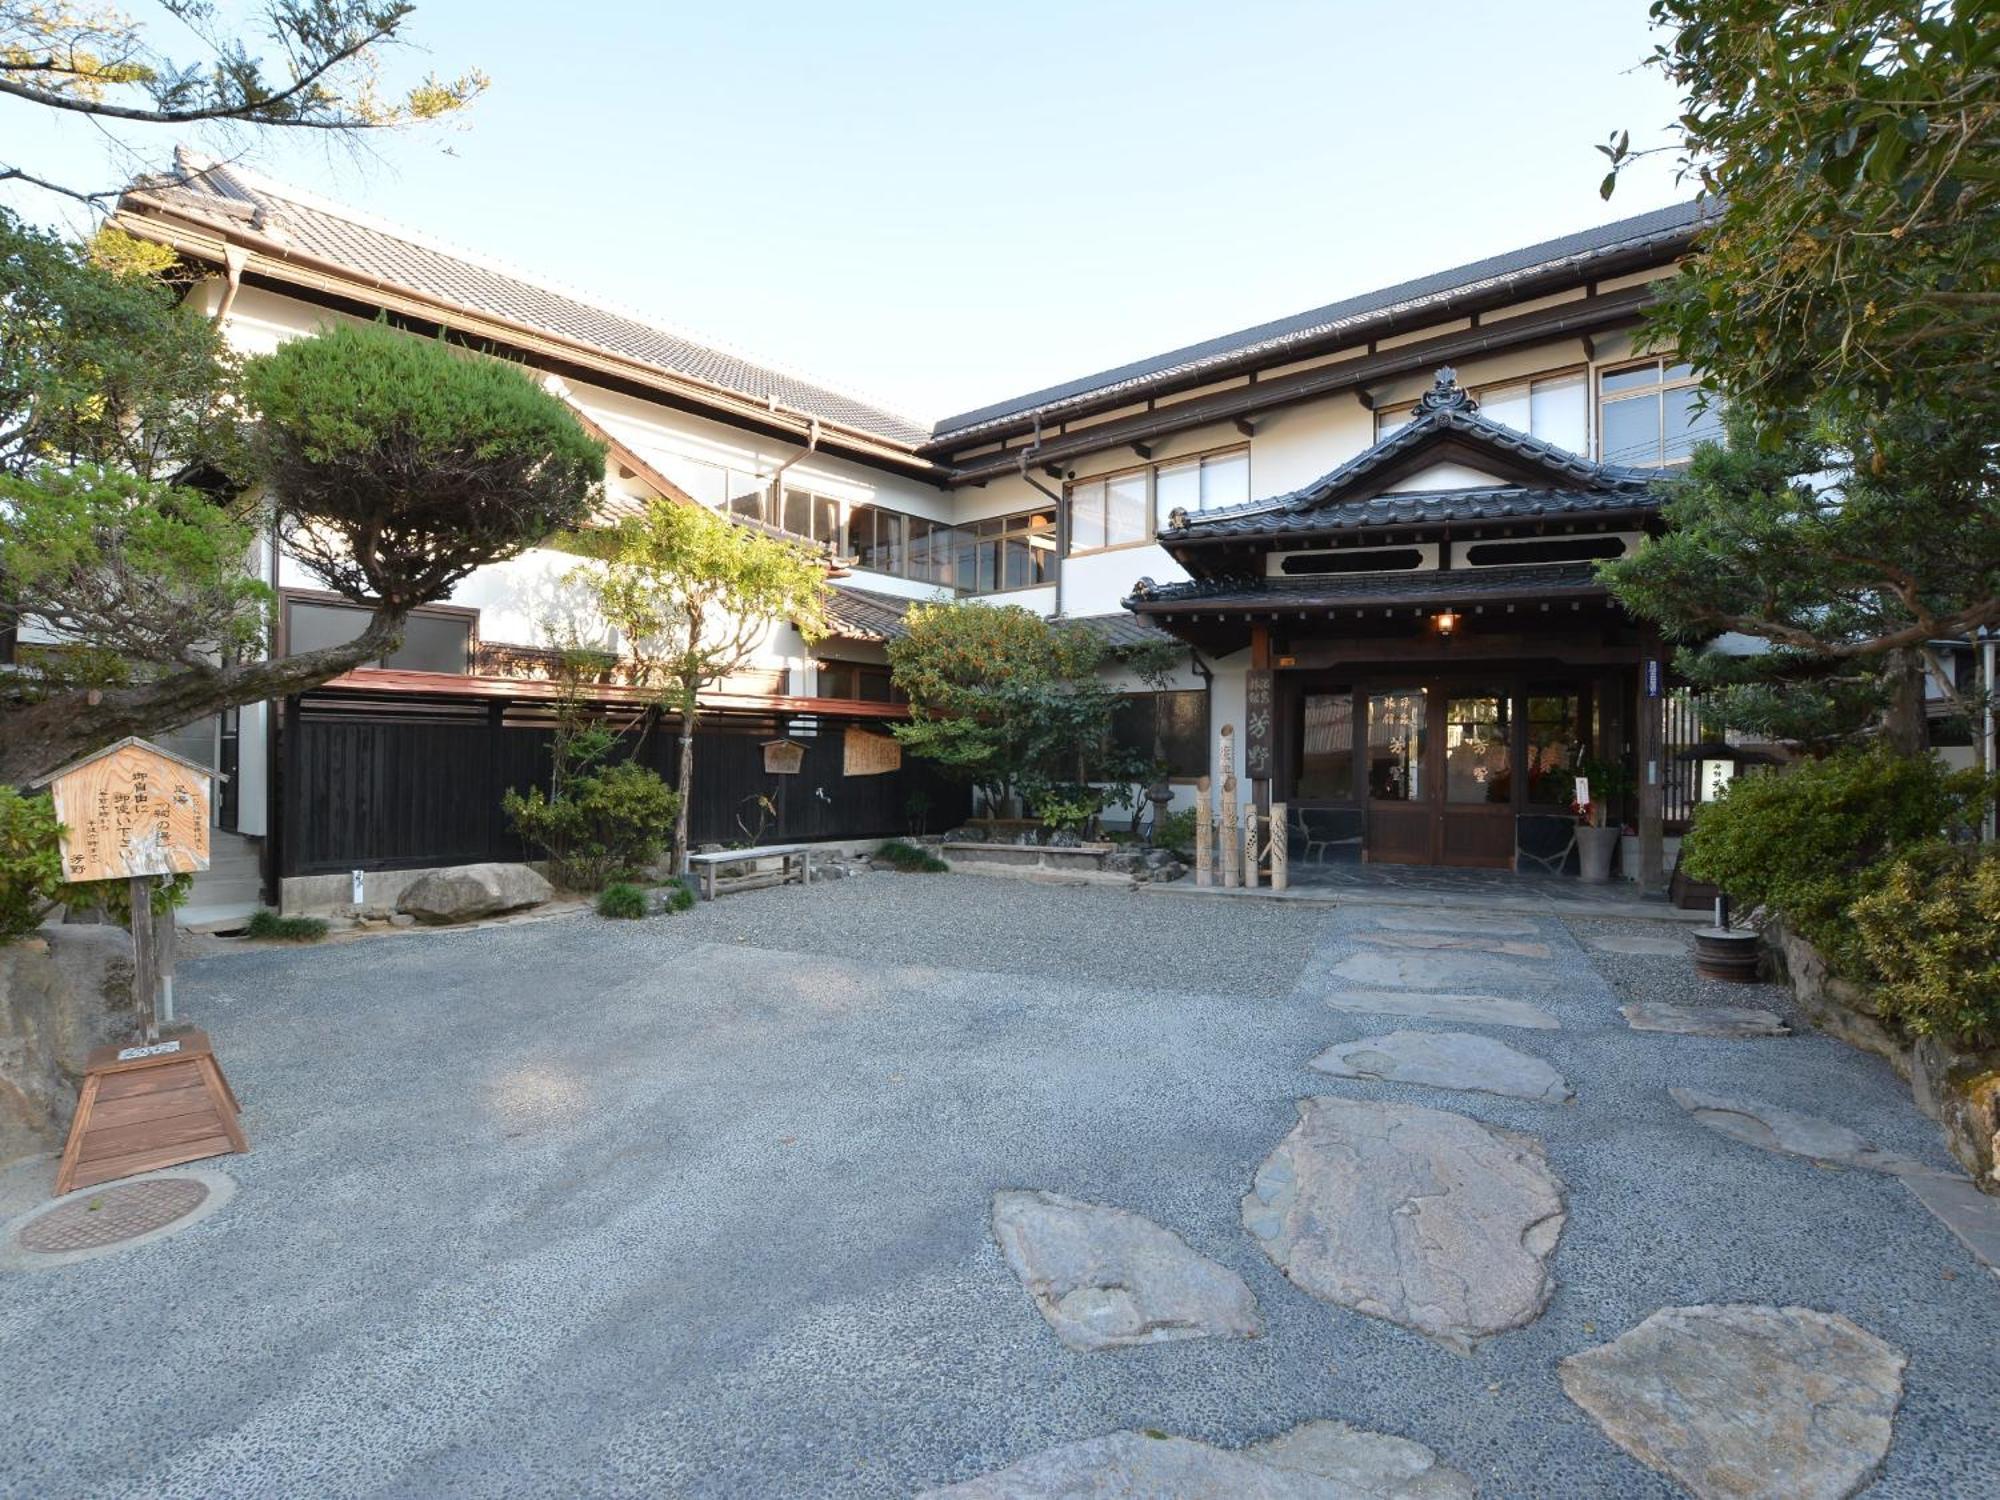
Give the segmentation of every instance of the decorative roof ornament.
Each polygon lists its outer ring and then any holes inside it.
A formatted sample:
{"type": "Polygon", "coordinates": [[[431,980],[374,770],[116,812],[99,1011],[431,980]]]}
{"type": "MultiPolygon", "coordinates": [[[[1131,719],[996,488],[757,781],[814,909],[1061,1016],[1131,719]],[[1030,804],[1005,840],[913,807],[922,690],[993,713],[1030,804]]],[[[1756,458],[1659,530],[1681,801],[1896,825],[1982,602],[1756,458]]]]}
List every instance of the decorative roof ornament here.
{"type": "Polygon", "coordinates": [[[1435,411],[1444,410],[1458,410],[1470,413],[1478,411],[1478,403],[1473,394],[1457,385],[1455,368],[1445,365],[1436,372],[1433,387],[1419,398],[1412,413],[1413,420],[1435,411]]]}
{"type": "Polygon", "coordinates": [[[1181,506],[1175,506],[1169,511],[1168,524],[1169,529],[1177,531],[1186,529],[1190,520],[1190,515],[1186,508],[1181,506]]]}

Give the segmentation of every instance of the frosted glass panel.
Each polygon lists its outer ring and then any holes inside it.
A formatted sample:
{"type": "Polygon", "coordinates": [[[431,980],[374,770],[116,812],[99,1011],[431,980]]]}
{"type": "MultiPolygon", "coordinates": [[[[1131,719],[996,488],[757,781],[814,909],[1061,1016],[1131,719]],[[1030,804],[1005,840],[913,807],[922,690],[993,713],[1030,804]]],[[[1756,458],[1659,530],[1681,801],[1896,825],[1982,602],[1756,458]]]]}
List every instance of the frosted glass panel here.
{"type": "Polygon", "coordinates": [[[1105,545],[1104,485],[1101,481],[1073,486],[1072,490],[1070,543],[1072,550],[1079,551],[1101,548],[1105,545]]]}
{"type": "Polygon", "coordinates": [[[1531,413],[1530,388],[1526,382],[1483,392],[1479,398],[1479,414],[1491,421],[1521,432],[1531,432],[1531,413]]]}
{"type": "Polygon", "coordinates": [[[1587,379],[1581,372],[1574,375],[1534,382],[1531,399],[1531,424],[1528,429],[1535,437],[1575,454],[1586,455],[1589,447],[1587,379]]]}
{"type": "Polygon", "coordinates": [[[1156,473],[1156,509],[1159,525],[1165,526],[1172,511],[1178,507],[1192,513],[1202,509],[1201,484],[1201,465],[1198,460],[1161,466],[1156,473]]]}
{"type": "Polygon", "coordinates": [[[1201,473],[1202,509],[1211,509],[1246,502],[1249,497],[1249,457],[1247,451],[1211,457],[1203,461],[1201,473]]]}

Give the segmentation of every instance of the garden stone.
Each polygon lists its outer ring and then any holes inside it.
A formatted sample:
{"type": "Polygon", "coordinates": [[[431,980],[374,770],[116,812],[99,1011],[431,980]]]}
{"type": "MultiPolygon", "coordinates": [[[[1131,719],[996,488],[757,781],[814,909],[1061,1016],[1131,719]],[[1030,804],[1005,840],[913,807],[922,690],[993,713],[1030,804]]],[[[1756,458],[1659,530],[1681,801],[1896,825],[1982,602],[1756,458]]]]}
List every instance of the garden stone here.
{"type": "Polygon", "coordinates": [[[1663,1308],[1612,1342],[1569,1356],[1558,1364],[1564,1389],[1618,1447],[1707,1500],[1843,1500],[1871,1481],[1889,1448],[1907,1360],[1902,1353],[1844,1317],[1805,1308],[1737,1305],[1663,1308]]]}
{"type": "Polygon", "coordinates": [[[1299,1122],[1260,1167],[1241,1208],[1244,1226],[1289,1279],[1316,1297],[1411,1329],[1458,1353],[1468,1354],[1486,1337],[1526,1325],[1540,1315],[1554,1287],[1549,1261],[1565,1220],[1562,1184],[1548,1166],[1539,1140],[1447,1112],[1413,1105],[1317,1097],[1298,1101],[1299,1122]]]}
{"type": "Polygon", "coordinates": [[[548,881],[525,864],[483,863],[430,872],[420,877],[402,892],[397,908],[425,923],[440,924],[467,921],[535,906],[552,899],[554,892],[548,881]]]}
{"type": "Polygon", "coordinates": [[[1467,1475],[1439,1462],[1434,1450],[1412,1440],[1357,1428],[1336,1420],[1318,1420],[1239,1451],[1276,1467],[1291,1468],[1339,1481],[1354,1500],[1473,1500],[1478,1487],[1467,1475]]]}
{"type": "Polygon", "coordinates": [[[1136,875],[1148,868],[1145,852],[1130,848],[1121,848],[1114,851],[1104,857],[1102,868],[1111,873],[1130,875],[1136,875]]]}
{"type": "Polygon", "coordinates": [[[1356,935],[1359,942],[1403,949],[1469,951],[1535,959],[1547,959],[1552,955],[1546,943],[1478,934],[1397,930],[1377,932],[1363,932],[1356,935]]]}
{"type": "Polygon", "coordinates": [[[136,1019],[132,997],[133,962],[130,938],[122,925],[50,923],[23,940],[0,947],[0,1167],[17,1158],[60,1149],[73,1114],[88,1055],[98,1046],[130,1038],[136,1019]]]}
{"type": "Polygon", "coordinates": [[[1762,1009],[1722,1006],[1688,1006],[1662,1001],[1629,1003],[1620,1008],[1630,1028],[1639,1031],[1738,1039],[1790,1035],[1790,1028],[1776,1012],[1762,1009]]]}
{"type": "Polygon", "coordinates": [[[1407,931],[1480,934],[1490,936],[1532,937],[1539,934],[1539,925],[1531,919],[1467,913],[1452,909],[1418,909],[1386,908],[1369,910],[1369,919],[1378,928],[1407,931]]]}
{"type": "Polygon", "coordinates": [[[389,919],[390,925],[398,927],[408,927],[416,925],[416,918],[408,913],[399,912],[392,915],[389,919]]]}
{"type": "Polygon", "coordinates": [[[1197,1337],[1257,1337],[1262,1330],[1254,1296],[1239,1275],[1191,1249],[1179,1236],[1139,1214],[1043,1191],[1005,1190],[994,1195],[992,1228],[1004,1258],[1063,1344],[1079,1352],[1197,1337]]]}
{"type": "Polygon", "coordinates": [[[1311,1061],[1312,1068],[1343,1077],[1484,1092],[1552,1103],[1564,1102],[1573,1095],[1559,1072],[1544,1060],[1519,1051],[1495,1039],[1463,1032],[1427,1032],[1403,1030],[1361,1040],[1336,1044],[1311,1061]]]}
{"type": "Polygon", "coordinates": [[[1555,983],[1556,975],[1548,966],[1506,956],[1447,951],[1396,953],[1361,952],[1350,955],[1332,968],[1332,976],[1355,984],[1423,990],[1475,989],[1497,983],[1543,988],[1555,983]]]}
{"type": "Polygon", "coordinates": [[[1393,1015],[1450,1021],[1465,1024],[1493,1025],[1532,1029],[1557,1029],[1560,1023],[1546,1011],[1527,1002],[1489,995],[1440,993],[1376,989],[1348,989],[1323,997],[1330,1009],[1363,1014],[1393,1015]]]}
{"type": "Polygon", "coordinates": [[[1907,1157],[1875,1147],[1846,1126],[1819,1117],[1796,1113],[1762,1101],[1728,1099],[1696,1090],[1676,1087],[1668,1090],[1675,1101],[1707,1128],[1765,1150],[1891,1174],[1929,1171],[1923,1165],[1907,1157]]]}

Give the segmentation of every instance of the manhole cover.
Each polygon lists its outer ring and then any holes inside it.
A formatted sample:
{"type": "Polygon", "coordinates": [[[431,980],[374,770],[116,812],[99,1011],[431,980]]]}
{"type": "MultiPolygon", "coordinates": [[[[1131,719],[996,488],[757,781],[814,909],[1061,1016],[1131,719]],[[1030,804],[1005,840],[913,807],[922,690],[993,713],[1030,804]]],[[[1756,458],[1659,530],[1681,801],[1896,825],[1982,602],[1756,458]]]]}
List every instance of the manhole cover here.
{"type": "Polygon", "coordinates": [[[192,1177],[162,1177],[85,1192],[30,1221],[18,1231],[17,1242],[22,1250],[36,1254],[61,1254],[103,1248],[159,1230],[197,1210],[210,1195],[207,1184],[192,1177]]]}

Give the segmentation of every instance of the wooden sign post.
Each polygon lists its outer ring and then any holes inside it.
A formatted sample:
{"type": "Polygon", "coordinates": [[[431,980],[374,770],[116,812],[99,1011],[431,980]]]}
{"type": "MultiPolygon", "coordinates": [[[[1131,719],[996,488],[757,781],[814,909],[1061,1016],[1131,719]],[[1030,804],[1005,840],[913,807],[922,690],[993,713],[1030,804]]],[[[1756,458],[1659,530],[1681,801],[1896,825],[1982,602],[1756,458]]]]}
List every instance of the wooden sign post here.
{"type": "Polygon", "coordinates": [[[249,1150],[236,1116],[239,1108],[204,1034],[195,1030],[161,1041],[158,994],[163,946],[172,940],[171,912],[163,942],[152,907],[156,879],[208,869],[212,770],[136,738],[126,738],[45,778],[60,822],[64,879],[71,883],[121,879],[128,881],[138,1045],[101,1047],[92,1052],[56,1183],[56,1193],[216,1155],[249,1150]]]}

